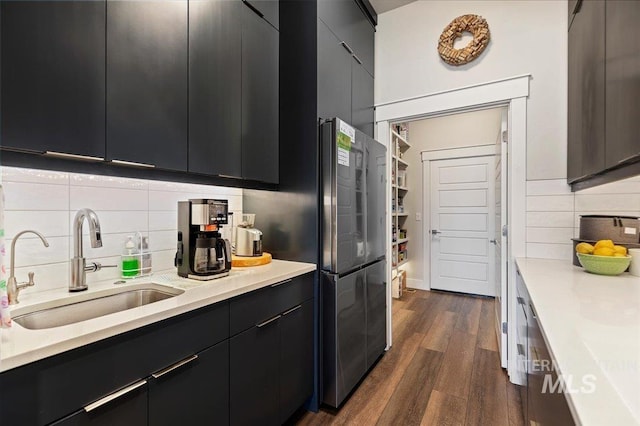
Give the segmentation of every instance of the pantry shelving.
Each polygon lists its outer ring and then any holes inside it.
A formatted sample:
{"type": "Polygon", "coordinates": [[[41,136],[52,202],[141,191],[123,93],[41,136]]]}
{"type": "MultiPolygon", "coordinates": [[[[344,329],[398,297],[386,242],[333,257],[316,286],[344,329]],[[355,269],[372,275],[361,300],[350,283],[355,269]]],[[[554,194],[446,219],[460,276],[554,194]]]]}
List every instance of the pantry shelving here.
{"type": "Polygon", "coordinates": [[[411,146],[408,140],[408,132],[406,122],[392,125],[391,136],[391,186],[390,190],[392,215],[391,226],[391,243],[392,254],[390,262],[392,281],[392,295],[396,298],[401,297],[403,289],[406,285],[406,273],[402,268],[409,260],[407,247],[409,243],[406,227],[406,220],[409,215],[404,206],[404,199],[409,190],[407,179],[407,171],[409,164],[404,157],[407,151],[411,146]]]}

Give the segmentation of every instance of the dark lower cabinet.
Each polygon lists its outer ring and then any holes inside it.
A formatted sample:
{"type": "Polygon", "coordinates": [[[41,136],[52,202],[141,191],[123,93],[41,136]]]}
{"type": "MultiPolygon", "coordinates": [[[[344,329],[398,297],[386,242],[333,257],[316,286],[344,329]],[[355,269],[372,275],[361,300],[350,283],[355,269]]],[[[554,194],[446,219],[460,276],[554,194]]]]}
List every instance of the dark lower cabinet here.
{"type": "Polygon", "coordinates": [[[243,6],[242,15],[242,146],[242,178],[270,183],[278,183],[279,179],[279,32],[264,19],[247,6],[243,6]]]}
{"type": "Polygon", "coordinates": [[[107,0],[106,123],[107,159],[148,164],[159,168],[182,171],[187,171],[187,151],[188,107],[187,103],[188,35],[188,4],[187,0],[155,1],[107,0]]]}
{"type": "Polygon", "coordinates": [[[569,78],[568,87],[568,139],[567,170],[569,182],[602,170],[605,165],[605,118],[604,111],[605,89],[605,44],[603,35],[605,4],[603,0],[583,1],[580,11],[575,16],[569,34],[569,78]]]}
{"type": "Polygon", "coordinates": [[[105,157],[105,1],[2,1],[0,5],[1,75],[1,130],[0,139],[2,147],[41,152],[52,151],[98,157],[105,157]]]}
{"type": "Polygon", "coordinates": [[[241,176],[241,86],[241,19],[243,6],[240,1],[218,0],[200,0],[189,2],[189,125],[188,168],[190,172],[215,175],[241,176]]]}
{"type": "Polygon", "coordinates": [[[224,341],[195,355],[198,357],[191,356],[161,371],[154,373],[149,381],[149,426],[173,426],[181,424],[190,425],[222,425],[229,424],[229,341],[224,341]]]}
{"type": "Polygon", "coordinates": [[[285,312],[280,320],[280,372],[279,376],[280,410],[279,422],[284,423],[298,409],[302,406],[313,391],[313,352],[314,348],[313,341],[313,329],[311,325],[313,321],[313,303],[311,299],[285,312]]]}
{"type": "Polygon", "coordinates": [[[230,421],[232,425],[279,425],[279,385],[278,381],[280,346],[278,315],[272,321],[267,320],[235,336],[230,339],[230,421]]]}
{"type": "Polygon", "coordinates": [[[52,423],[52,425],[59,426],[110,426],[115,425],[138,426],[146,426],[148,423],[148,399],[147,384],[145,384],[111,401],[107,402],[103,405],[89,411],[82,409],[75,413],[58,421],[52,423]]]}
{"type": "Polygon", "coordinates": [[[640,19],[640,2],[635,1],[607,0],[606,5],[606,113],[606,167],[612,167],[636,157],[640,159],[640,122],[638,118],[640,114],[640,36],[637,31],[637,26],[640,19]]]}

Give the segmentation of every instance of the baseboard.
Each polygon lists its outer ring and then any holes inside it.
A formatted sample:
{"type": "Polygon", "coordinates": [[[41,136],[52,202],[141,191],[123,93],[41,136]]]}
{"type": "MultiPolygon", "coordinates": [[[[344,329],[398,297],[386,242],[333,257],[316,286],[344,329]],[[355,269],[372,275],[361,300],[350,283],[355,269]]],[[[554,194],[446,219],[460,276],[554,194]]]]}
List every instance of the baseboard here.
{"type": "Polygon", "coordinates": [[[415,289],[424,290],[430,291],[430,288],[427,283],[426,284],[423,280],[407,278],[407,287],[415,289]]]}

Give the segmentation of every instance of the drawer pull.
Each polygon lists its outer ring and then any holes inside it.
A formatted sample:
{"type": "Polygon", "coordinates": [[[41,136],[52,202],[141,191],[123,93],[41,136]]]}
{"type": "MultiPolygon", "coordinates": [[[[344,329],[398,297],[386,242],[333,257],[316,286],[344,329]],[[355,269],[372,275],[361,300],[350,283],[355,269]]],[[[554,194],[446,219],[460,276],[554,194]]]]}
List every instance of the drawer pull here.
{"type": "Polygon", "coordinates": [[[283,316],[287,315],[301,308],[303,306],[300,304],[286,311],[281,314],[283,316]]]}
{"type": "Polygon", "coordinates": [[[360,60],[360,58],[358,56],[354,54],[353,57],[358,63],[358,64],[362,65],[362,60],[360,60]]]}
{"type": "Polygon", "coordinates": [[[271,287],[275,287],[288,283],[292,281],[292,279],[287,279],[287,280],[277,283],[271,285],[271,287]]]}
{"type": "Polygon", "coordinates": [[[278,315],[261,323],[256,325],[256,327],[261,328],[279,319],[283,315],[278,314],[278,315]]]}
{"type": "Polygon", "coordinates": [[[121,160],[114,159],[109,161],[112,163],[118,165],[128,166],[132,167],[151,168],[155,168],[156,166],[152,164],[142,163],[138,162],[134,162],[121,160]]]}
{"type": "Polygon", "coordinates": [[[341,41],[340,44],[344,48],[349,52],[349,54],[353,55],[354,53],[353,49],[345,42],[343,41],[341,41]]]}
{"type": "Polygon", "coordinates": [[[222,174],[218,174],[217,176],[223,178],[237,179],[240,180],[244,179],[243,177],[231,175],[222,174]]]}
{"type": "Polygon", "coordinates": [[[525,305],[524,299],[521,297],[517,297],[517,303],[521,305],[525,305]]]}
{"type": "Polygon", "coordinates": [[[197,359],[198,355],[193,354],[195,355],[193,355],[174,364],[158,372],[154,373],[152,373],[152,377],[156,379],[160,378],[166,374],[171,372],[197,359]]]}
{"type": "Polygon", "coordinates": [[[108,395],[84,407],[85,412],[90,412],[130,392],[138,388],[147,384],[147,380],[142,380],[118,391],[108,395]]]}
{"type": "Polygon", "coordinates": [[[46,151],[45,154],[46,156],[62,158],[75,160],[88,161],[94,161],[99,162],[104,161],[104,157],[90,156],[82,155],[65,153],[61,152],[51,151],[46,151]]]}
{"type": "Polygon", "coordinates": [[[537,320],[537,318],[538,318],[536,313],[531,303],[529,303],[529,307],[532,314],[533,318],[537,320]]]}
{"type": "Polygon", "coordinates": [[[517,344],[517,349],[518,355],[523,356],[525,355],[524,348],[522,344],[517,344]]]}

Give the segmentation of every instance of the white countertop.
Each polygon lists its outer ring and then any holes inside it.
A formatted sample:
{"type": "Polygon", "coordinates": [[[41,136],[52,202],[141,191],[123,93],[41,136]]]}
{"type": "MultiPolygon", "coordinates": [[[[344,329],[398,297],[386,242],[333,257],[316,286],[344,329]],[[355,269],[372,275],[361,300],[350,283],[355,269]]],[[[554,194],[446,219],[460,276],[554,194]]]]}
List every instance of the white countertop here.
{"type": "Polygon", "coordinates": [[[68,293],[67,288],[22,295],[19,304],[12,308],[12,316],[14,317],[36,305],[51,303],[51,301],[68,298],[89,299],[94,293],[112,289],[135,288],[150,283],[160,284],[185,289],[184,293],[174,297],[139,307],[68,325],[42,330],[29,330],[22,327],[14,321],[11,328],[0,330],[0,372],[4,371],[150,324],[252,291],[291,278],[316,270],[315,264],[274,260],[269,264],[262,266],[232,269],[228,277],[203,282],[179,278],[175,271],[132,280],[124,284],[113,284],[113,280],[104,283],[90,284],[87,291],[79,293],[68,293]]]}
{"type": "Polygon", "coordinates": [[[574,392],[567,393],[567,399],[578,421],[584,425],[640,425],[640,277],[634,277],[627,273],[612,277],[590,274],[566,261],[525,258],[518,258],[517,263],[537,313],[544,337],[561,375],[566,379],[570,378],[574,392]],[[583,377],[595,384],[595,390],[589,394],[587,385],[581,389],[583,377]]]}

